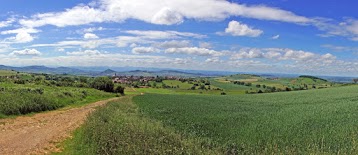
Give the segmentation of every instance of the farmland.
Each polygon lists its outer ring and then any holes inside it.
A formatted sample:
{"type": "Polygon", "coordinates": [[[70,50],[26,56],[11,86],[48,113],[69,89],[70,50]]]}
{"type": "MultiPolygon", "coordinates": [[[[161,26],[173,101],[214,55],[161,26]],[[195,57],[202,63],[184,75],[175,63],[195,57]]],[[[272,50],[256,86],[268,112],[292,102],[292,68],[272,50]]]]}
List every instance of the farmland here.
{"type": "Polygon", "coordinates": [[[73,139],[69,139],[59,145],[65,148],[61,154],[307,154],[311,153],[316,154],[355,154],[357,146],[358,125],[357,116],[358,86],[351,84],[346,85],[330,82],[313,76],[302,76],[294,78],[269,78],[246,74],[217,77],[182,78],[174,77],[150,77],[148,82],[132,75],[129,79],[138,79],[125,84],[114,82],[115,77],[87,77],[67,75],[34,74],[9,71],[2,71],[0,78],[0,118],[5,118],[45,111],[55,110],[64,107],[72,107],[116,96],[121,97],[118,101],[113,101],[91,114],[85,124],[73,133],[73,139]]]}
{"type": "Polygon", "coordinates": [[[155,120],[161,121],[165,127],[172,128],[187,137],[193,137],[201,139],[210,144],[214,142],[214,146],[221,147],[224,152],[229,150],[241,153],[287,153],[291,154],[324,153],[344,153],[351,154],[357,153],[356,147],[358,122],[356,118],[357,116],[358,86],[351,86],[349,87],[343,87],[327,89],[282,93],[250,95],[223,96],[191,95],[165,95],[153,94],[134,97],[134,101],[138,106],[143,115],[155,120]]]}
{"type": "Polygon", "coordinates": [[[358,123],[357,116],[358,86],[352,86],[338,87],[326,89],[321,89],[275,93],[259,94],[226,95],[184,94],[154,91],[148,94],[124,97],[118,101],[109,103],[106,107],[101,108],[88,118],[84,126],[77,130],[74,134],[74,138],[66,141],[63,145],[65,149],[61,154],[101,154],[105,153],[114,154],[336,154],[340,153],[347,154],[354,154],[358,153],[357,146],[358,123]]]}

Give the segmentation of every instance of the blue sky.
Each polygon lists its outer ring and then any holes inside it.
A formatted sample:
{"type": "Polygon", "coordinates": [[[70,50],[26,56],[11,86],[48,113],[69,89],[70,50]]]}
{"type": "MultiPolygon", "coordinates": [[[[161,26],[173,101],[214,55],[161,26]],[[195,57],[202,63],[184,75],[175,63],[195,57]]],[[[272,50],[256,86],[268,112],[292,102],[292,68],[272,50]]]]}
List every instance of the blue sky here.
{"type": "Polygon", "coordinates": [[[16,66],[40,65],[51,66],[110,66],[121,67],[126,66],[189,69],[200,70],[214,70],[248,72],[263,72],[326,75],[358,76],[358,15],[356,9],[358,2],[351,0],[336,1],[280,0],[273,1],[253,0],[195,0],[97,0],[92,1],[86,0],[57,1],[39,0],[13,0],[2,2],[0,9],[0,64],[16,66]]]}

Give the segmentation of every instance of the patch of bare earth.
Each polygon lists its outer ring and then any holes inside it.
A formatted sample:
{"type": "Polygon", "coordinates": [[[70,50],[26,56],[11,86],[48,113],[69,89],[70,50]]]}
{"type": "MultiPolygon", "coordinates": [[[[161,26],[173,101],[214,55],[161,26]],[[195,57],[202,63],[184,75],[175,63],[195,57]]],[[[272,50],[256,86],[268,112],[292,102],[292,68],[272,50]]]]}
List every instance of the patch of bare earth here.
{"type": "Polygon", "coordinates": [[[32,116],[21,116],[14,119],[0,119],[0,155],[13,154],[48,154],[48,153],[60,151],[55,145],[61,142],[70,136],[71,133],[83,123],[90,112],[94,111],[96,107],[103,105],[110,101],[116,100],[118,98],[114,98],[106,100],[97,102],[82,107],[69,109],[64,109],[42,113],[36,114],[32,116]]]}

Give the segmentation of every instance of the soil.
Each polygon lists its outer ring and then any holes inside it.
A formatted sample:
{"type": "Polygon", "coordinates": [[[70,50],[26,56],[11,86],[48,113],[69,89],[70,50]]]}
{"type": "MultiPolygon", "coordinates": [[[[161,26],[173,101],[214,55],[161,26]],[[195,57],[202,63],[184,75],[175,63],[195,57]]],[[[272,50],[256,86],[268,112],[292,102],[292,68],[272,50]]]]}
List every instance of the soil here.
{"type": "Polygon", "coordinates": [[[114,98],[106,100],[100,101],[81,107],[68,109],[64,109],[53,111],[36,114],[32,116],[21,116],[11,119],[0,119],[0,155],[15,154],[48,154],[52,152],[58,152],[61,150],[57,146],[58,144],[70,136],[72,132],[83,124],[86,118],[96,107],[101,106],[105,104],[110,101],[116,100],[118,98],[114,98]]]}

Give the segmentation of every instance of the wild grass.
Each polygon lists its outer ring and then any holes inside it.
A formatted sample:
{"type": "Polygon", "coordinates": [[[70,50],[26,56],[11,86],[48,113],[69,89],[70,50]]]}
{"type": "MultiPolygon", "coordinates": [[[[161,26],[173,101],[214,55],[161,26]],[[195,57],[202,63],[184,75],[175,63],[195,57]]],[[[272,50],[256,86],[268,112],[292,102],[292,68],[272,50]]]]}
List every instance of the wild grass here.
{"type": "Polygon", "coordinates": [[[216,146],[220,146],[222,151],[231,154],[347,154],[357,154],[358,128],[358,86],[343,87],[315,90],[267,94],[226,96],[200,95],[173,95],[151,94],[134,97],[134,102],[138,105],[140,110],[143,115],[162,122],[165,128],[173,128],[178,132],[186,137],[190,137],[209,140],[203,143],[213,144],[216,146]]]}
{"type": "Polygon", "coordinates": [[[67,106],[72,105],[79,105],[106,98],[114,97],[114,94],[107,93],[93,89],[86,88],[58,87],[53,87],[38,85],[28,84],[30,85],[19,85],[8,83],[0,83],[0,118],[13,115],[22,115],[35,112],[39,112],[44,111],[53,110],[67,106]]]}
{"type": "Polygon", "coordinates": [[[91,114],[83,126],[74,133],[73,139],[69,140],[64,143],[64,151],[59,154],[63,154],[133,154],[219,154],[217,149],[201,145],[200,140],[196,139],[185,138],[179,134],[175,133],[173,129],[163,127],[162,123],[144,117],[140,114],[136,105],[132,103],[132,97],[127,96],[113,102],[108,103],[105,107],[101,107],[91,114]]]}

